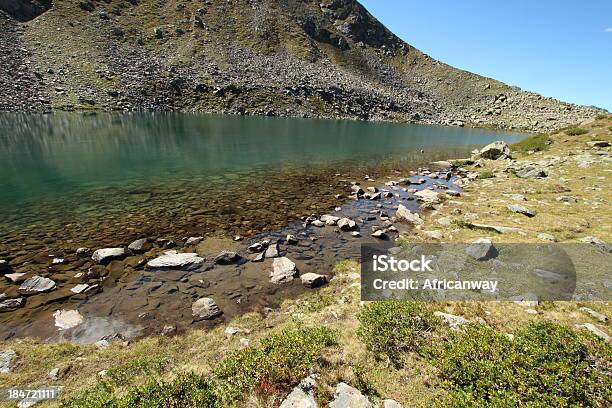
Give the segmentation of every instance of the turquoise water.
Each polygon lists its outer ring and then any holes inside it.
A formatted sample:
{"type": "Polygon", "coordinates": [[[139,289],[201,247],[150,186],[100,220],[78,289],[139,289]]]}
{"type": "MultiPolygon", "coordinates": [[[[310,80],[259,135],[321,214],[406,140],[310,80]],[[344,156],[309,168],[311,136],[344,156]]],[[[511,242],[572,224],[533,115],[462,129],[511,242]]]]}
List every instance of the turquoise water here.
{"type": "Polygon", "coordinates": [[[238,177],[242,175],[281,171],[285,167],[344,165],[351,163],[370,163],[388,158],[401,159],[423,149],[427,152],[464,151],[500,139],[512,142],[520,140],[524,135],[499,131],[402,124],[279,118],[245,117],[171,113],[161,114],[96,114],[88,115],[67,113],[52,115],[28,115],[0,114],[0,209],[14,209],[22,205],[32,205],[85,193],[97,188],[122,185],[159,186],[179,180],[198,180],[205,185],[207,179],[238,177]]]}

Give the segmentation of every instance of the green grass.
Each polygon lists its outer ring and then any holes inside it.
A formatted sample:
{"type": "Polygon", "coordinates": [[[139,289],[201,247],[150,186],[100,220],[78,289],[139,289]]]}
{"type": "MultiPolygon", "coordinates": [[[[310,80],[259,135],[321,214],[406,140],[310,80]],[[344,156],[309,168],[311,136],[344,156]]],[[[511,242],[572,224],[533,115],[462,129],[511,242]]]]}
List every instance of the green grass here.
{"type": "Polygon", "coordinates": [[[452,333],[446,342],[431,347],[425,352],[431,356],[432,363],[437,367],[444,386],[449,391],[447,396],[437,401],[440,407],[515,407],[520,406],[549,407],[605,406],[612,398],[612,379],[607,373],[610,357],[610,346],[599,340],[580,334],[573,330],[552,322],[537,322],[530,324],[516,332],[513,339],[486,326],[471,325],[463,332],[452,333]]]}
{"type": "Polygon", "coordinates": [[[608,130],[612,132],[612,126],[611,126],[607,128],[609,129],[608,130]]]}
{"type": "Polygon", "coordinates": [[[578,127],[571,127],[565,131],[566,134],[570,136],[577,136],[582,135],[588,133],[588,130],[578,127]]]}
{"type": "Polygon", "coordinates": [[[531,151],[535,152],[547,150],[552,142],[548,134],[538,134],[511,145],[511,151],[515,151],[525,153],[531,151]]]}
{"type": "Polygon", "coordinates": [[[479,179],[484,179],[495,178],[494,173],[488,170],[484,170],[479,173],[479,179]]]}
{"type": "Polygon", "coordinates": [[[311,369],[318,363],[324,349],[337,344],[335,332],[324,327],[304,327],[299,325],[289,327],[271,334],[261,340],[259,346],[246,348],[231,354],[221,361],[212,374],[208,376],[192,373],[181,373],[173,380],[164,380],[161,375],[167,361],[156,359],[134,361],[122,366],[109,370],[106,376],[94,386],[84,390],[72,398],[62,401],[61,406],[65,408],[122,408],[227,407],[240,400],[246,392],[253,392],[270,396],[294,386],[310,373],[311,369]],[[134,384],[134,378],[140,376],[147,378],[140,385],[125,387],[125,384],[134,384]]]}
{"type": "Polygon", "coordinates": [[[392,300],[372,303],[364,307],[357,317],[360,323],[357,333],[361,340],[377,359],[386,359],[398,367],[402,365],[402,353],[409,351],[418,351],[420,347],[427,339],[428,335],[438,325],[438,320],[424,303],[409,301],[399,301],[392,300]]]}

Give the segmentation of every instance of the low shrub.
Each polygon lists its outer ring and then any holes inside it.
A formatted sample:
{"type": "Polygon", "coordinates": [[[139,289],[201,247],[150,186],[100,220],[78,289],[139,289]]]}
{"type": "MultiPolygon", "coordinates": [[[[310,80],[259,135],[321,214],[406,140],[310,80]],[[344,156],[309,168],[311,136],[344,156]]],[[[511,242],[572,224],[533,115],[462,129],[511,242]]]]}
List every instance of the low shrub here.
{"type": "Polygon", "coordinates": [[[581,128],[577,127],[573,127],[566,130],[565,133],[570,136],[577,136],[582,135],[588,133],[588,130],[581,128]]]}
{"type": "Polygon", "coordinates": [[[538,134],[511,145],[511,151],[523,152],[527,152],[531,151],[535,152],[547,150],[552,142],[548,134],[538,134]]]}
{"type": "Polygon", "coordinates": [[[480,172],[478,178],[481,179],[487,179],[492,178],[494,177],[494,173],[490,171],[486,170],[480,172]]]}
{"type": "Polygon", "coordinates": [[[359,337],[369,350],[373,352],[377,358],[387,359],[396,366],[401,366],[401,354],[407,351],[417,351],[426,339],[428,333],[434,330],[439,321],[424,303],[411,301],[401,301],[392,300],[371,303],[363,308],[358,316],[360,324],[357,333],[359,337]]]}
{"type": "Polygon", "coordinates": [[[322,327],[314,328],[298,327],[283,330],[273,334],[261,340],[259,347],[250,347],[232,354],[225,359],[215,371],[213,375],[217,384],[218,390],[223,400],[230,401],[237,399],[245,392],[255,387],[268,393],[276,389],[286,389],[298,383],[309,374],[310,370],[318,361],[323,350],[336,344],[336,334],[329,329],[322,327]]]}
{"type": "Polygon", "coordinates": [[[594,340],[565,327],[551,322],[535,322],[516,332],[513,339],[486,326],[474,325],[468,326],[464,332],[452,333],[448,341],[427,349],[426,354],[430,355],[433,364],[438,368],[445,387],[449,389],[447,396],[437,402],[440,407],[513,407],[522,406],[545,407],[604,406],[612,397],[612,381],[604,366],[610,362],[610,346],[600,341],[594,340]]]}

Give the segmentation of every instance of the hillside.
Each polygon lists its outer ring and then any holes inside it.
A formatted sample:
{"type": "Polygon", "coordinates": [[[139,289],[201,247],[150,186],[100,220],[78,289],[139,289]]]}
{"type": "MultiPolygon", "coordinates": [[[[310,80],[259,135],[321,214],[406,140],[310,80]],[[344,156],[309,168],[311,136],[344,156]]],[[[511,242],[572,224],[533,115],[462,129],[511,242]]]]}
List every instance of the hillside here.
{"type": "Polygon", "coordinates": [[[354,0],[210,0],[200,1],[172,0],[83,0],[0,0],[0,83],[0,110],[180,110],[282,116],[328,117],[541,130],[558,128],[595,117],[601,110],[565,103],[511,87],[497,81],[451,67],[433,59],[396,37],[354,0]]]}

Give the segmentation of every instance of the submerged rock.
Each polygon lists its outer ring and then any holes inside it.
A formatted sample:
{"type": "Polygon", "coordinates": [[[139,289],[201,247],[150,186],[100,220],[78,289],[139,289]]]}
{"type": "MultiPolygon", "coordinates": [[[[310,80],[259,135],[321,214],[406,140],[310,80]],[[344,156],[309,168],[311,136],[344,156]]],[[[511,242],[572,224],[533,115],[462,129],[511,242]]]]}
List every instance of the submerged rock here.
{"type": "Polygon", "coordinates": [[[298,243],[299,242],[298,238],[291,234],[288,234],[285,239],[286,244],[290,245],[294,245],[298,243]]]}
{"type": "Polygon", "coordinates": [[[0,301],[0,313],[5,312],[12,311],[19,308],[23,307],[26,303],[25,298],[21,297],[22,298],[8,299],[4,299],[0,301]]]}
{"type": "Polygon", "coordinates": [[[212,298],[201,298],[192,304],[192,313],[193,317],[197,320],[209,320],[221,316],[222,312],[216,303],[212,298]]]}
{"type": "Polygon", "coordinates": [[[127,254],[124,248],[104,248],[95,251],[92,256],[92,260],[98,263],[102,263],[102,264],[110,262],[112,260],[120,259],[124,258],[127,254]]]}
{"type": "Polygon", "coordinates": [[[602,323],[606,323],[608,321],[608,317],[605,315],[601,313],[595,311],[587,307],[581,307],[579,310],[590,315],[591,316],[602,323]]]}
{"type": "Polygon", "coordinates": [[[270,273],[270,280],[272,283],[279,284],[286,283],[292,281],[298,272],[295,263],[286,257],[280,257],[273,260],[272,270],[270,273]]]}
{"type": "Polygon", "coordinates": [[[53,280],[39,276],[35,276],[23,282],[19,288],[19,292],[23,294],[29,295],[51,291],[56,288],[56,284],[53,280]]]}
{"type": "Polygon", "coordinates": [[[82,315],[76,310],[59,310],[52,314],[55,319],[55,326],[61,331],[70,329],[75,327],[83,323],[84,319],[82,315]]]}
{"type": "Polygon", "coordinates": [[[175,251],[169,251],[162,255],[150,261],[146,264],[147,269],[156,270],[174,269],[185,270],[193,270],[199,268],[205,261],[205,259],[200,257],[195,253],[178,253],[175,251]]]}
{"type": "Polygon", "coordinates": [[[280,254],[278,243],[274,243],[274,244],[269,245],[265,252],[264,253],[265,258],[269,259],[278,257],[280,254]]]}
{"type": "Polygon", "coordinates": [[[341,381],[336,387],[333,401],[329,404],[329,408],[373,408],[374,406],[367,397],[363,395],[360,391],[341,381]]]}
{"type": "Polygon", "coordinates": [[[214,259],[214,263],[221,265],[228,265],[238,263],[241,259],[240,255],[235,252],[229,251],[223,251],[217,255],[214,259]]]}

